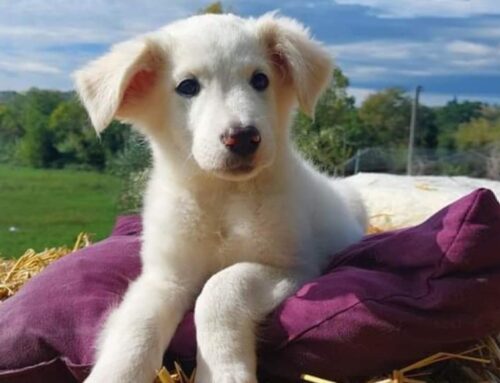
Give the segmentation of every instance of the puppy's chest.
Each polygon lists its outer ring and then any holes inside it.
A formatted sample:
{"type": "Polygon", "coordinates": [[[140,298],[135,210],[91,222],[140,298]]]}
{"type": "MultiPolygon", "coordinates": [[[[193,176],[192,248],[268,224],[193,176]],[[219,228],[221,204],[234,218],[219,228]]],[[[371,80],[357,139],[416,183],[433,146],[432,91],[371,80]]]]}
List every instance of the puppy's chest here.
{"type": "Polygon", "coordinates": [[[299,240],[297,228],[292,225],[293,220],[290,216],[293,212],[284,200],[272,199],[262,202],[236,197],[226,201],[213,227],[215,246],[213,256],[225,266],[238,261],[251,261],[278,264],[288,263],[293,257],[293,250],[299,240]]]}

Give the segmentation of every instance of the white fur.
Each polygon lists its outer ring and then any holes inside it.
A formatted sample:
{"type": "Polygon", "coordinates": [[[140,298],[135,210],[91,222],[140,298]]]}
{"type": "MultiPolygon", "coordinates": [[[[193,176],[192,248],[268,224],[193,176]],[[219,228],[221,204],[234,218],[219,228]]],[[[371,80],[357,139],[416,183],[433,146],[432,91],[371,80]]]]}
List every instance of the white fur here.
{"type": "Polygon", "coordinates": [[[120,305],[107,320],[99,343],[96,364],[86,383],[150,383],[161,364],[162,355],[185,311],[194,304],[198,346],[197,383],[256,383],[255,327],[257,323],[305,280],[319,274],[331,255],[358,240],[364,232],[364,212],[356,197],[344,187],[339,193],[327,177],[321,175],[298,156],[289,141],[288,129],[296,104],[312,115],[316,101],[329,82],[332,68],[328,54],[301,25],[290,19],[269,14],[257,19],[243,19],[230,15],[211,15],[197,16],[172,24],[161,30],[114,47],[112,51],[76,73],[77,88],[97,130],[101,132],[114,117],[131,123],[148,137],[153,151],[154,165],[144,201],[143,221],[142,274],[133,282],[120,305]],[[257,126],[263,139],[248,171],[235,171],[229,151],[220,143],[220,135],[234,123],[257,126]],[[187,76],[196,76],[202,85],[201,93],[190,99],[175,94],[175,86],[187,76]],[[271,86],[263,92],[257,92],[248,83],[255,69],[268,74],[271,86]],[[139,72],[149,79],[141,84],[139,72]]]}

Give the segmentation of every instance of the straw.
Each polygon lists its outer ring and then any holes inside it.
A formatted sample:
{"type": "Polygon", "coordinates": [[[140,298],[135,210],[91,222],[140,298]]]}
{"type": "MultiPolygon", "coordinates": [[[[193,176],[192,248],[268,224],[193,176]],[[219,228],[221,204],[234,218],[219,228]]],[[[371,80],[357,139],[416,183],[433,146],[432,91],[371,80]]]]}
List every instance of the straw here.
{"type": "Polygon", "coordinates": [[[47,249],[38,253],[32,249],[27,250],[18,260],[0,259],[0,302],[15,294],[27,281],[47,267],[51,263],[80,248],[90,245],[90,238],[88,234],[84,233],[80,233],[77,237],[76,241],[73,247],[69,248],[65,246],[61,247],[47,249]]]}

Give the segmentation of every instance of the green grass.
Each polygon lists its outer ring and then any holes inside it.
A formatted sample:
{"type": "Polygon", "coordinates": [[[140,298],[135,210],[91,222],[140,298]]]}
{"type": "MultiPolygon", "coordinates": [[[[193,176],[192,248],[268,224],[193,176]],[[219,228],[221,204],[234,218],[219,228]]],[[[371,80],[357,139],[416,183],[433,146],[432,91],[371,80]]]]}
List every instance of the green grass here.
{"type": "Polygon", "coordinates": [[[64,245],[72,245],[78,233],[83,231],[93,234],[93,240],[102,239],[110,233],[118,211],[117,204],[121,188],[121,180],[109,175],[90,172],[70,170],[48,170],[13,167],[0,164],[0,257],[19,257],[26,249],[31,248],[40,251],[48,247],[64,245]],[[13,232],[10,228],[17,228],[13,232]]]}

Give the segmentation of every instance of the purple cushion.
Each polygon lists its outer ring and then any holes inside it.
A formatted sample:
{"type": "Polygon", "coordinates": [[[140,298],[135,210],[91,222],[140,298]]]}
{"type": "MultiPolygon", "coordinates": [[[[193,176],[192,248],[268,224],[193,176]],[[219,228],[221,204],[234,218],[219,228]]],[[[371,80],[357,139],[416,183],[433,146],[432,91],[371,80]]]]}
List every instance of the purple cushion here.
{"type": "MultiPolygon", "coordinates": [[[[306,284],[271,314],[260,334],[260,374],[273,381],[296,382],[301,373],[308,373],[330,379],[365,376],[382,373],[438,351],[461,349],[477,339],[500,329],[500,207],[491,191],[481,189],[459,200],[417,227],[367,237],[361,242],[337,255],[325,275],[306,284]]],[[[101,323],[108,309],[119,301],[128,284],[139,272],[140,225],[138,216],[120,217],[111,238],[65,257],[34,278],[17,294],[0,305],[0,382],[79,382],[88,374],[94,353],[93,344],[101,323]]],[[[192,361],[195,357],[195,340],[192,313],[188,313],[179,328],[167,353],[168,360],[192,361]]]]}
{"type": "Polygon", "coordinates": [[[491,190],[480,189],[448,206],[422,224],[412,228],[370,236],[338,255],[325,275],[307,284],[278,308],[270,319],[272,326],[266,334],[271,346],[261,348],[262,372],[283,380],[292,379],[304,372],[334,380],[350,377],[374,376],[406,365],[436,352],[462,350],[480,338],[500,330],[500,206],[491,190]]]}

